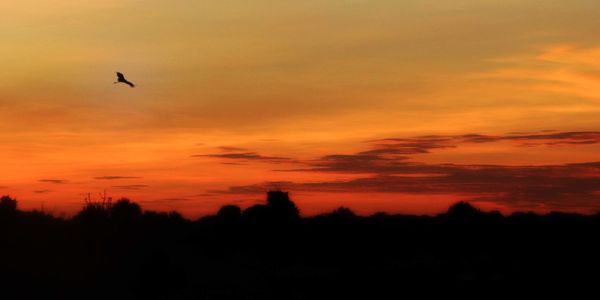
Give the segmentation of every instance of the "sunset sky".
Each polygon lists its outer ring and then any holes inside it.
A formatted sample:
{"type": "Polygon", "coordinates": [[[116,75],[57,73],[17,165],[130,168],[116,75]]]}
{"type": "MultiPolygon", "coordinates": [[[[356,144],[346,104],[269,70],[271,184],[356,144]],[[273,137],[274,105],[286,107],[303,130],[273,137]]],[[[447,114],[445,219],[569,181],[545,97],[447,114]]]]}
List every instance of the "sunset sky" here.
{"type": "Polygon", "coordinates": [[[57,214],[71,214],[82,207],[85,193],[97,198],[105,189],[112,198],[128,197],[148,209],[175,209],[190,217],[213,213],[224,203],[245,207],[264,200],[265,191],[275,188],[287,189],[305,216],[346,205],[362,215],[377,212],[432,214],[440,212],[457,200],[469,200],[486,209],[595,212],[600,210],[600,2],[596,0],[551,1],[525,0],[309,0],[302,1],[248,0],[204,1],[200,0],[13,0],[0,2],[0,192],[17,198],[22,209],[41,208],[57,214]],[[121,71],[137,86],[114,85],[116,71],[121,71]]]}

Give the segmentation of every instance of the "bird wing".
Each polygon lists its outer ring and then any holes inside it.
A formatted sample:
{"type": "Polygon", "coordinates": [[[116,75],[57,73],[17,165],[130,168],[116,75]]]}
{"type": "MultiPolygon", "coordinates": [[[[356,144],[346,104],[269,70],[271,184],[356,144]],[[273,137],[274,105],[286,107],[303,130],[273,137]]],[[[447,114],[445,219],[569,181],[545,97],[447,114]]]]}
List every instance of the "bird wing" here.
{"type": "Polygon", "coordinates": [[[119,72],[116,72],[118,79],[119,80],[125,80],[125,78],[123,74],[119,72]]]}
{"type": "Polygon", "coordinates": [[[136,86],[132,83],[128,81],[124,81],[124,83],[128,84],[129,86],[133,88],[134,87],[136,86]]]}

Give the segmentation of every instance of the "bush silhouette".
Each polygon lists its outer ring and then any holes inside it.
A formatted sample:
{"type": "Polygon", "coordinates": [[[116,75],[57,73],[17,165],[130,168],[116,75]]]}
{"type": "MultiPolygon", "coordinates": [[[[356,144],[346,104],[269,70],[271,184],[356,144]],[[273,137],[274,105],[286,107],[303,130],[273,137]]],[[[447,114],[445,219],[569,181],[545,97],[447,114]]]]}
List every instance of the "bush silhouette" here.
{"type": "Polygon", "coordinates": [[[230,244],[234,243],[237,239],[240,233],[240,227],[242,219],[242,212],[239,206],[233,205],[225,205],[219,209],[215,218],[216,224],[216,234],[219,235],[219,240],[224,244],[230,244]]]}
{"type": "Polygon", "coordinates": [[[481,211],[473,206],[469,203],[464,201],[460,201],[449,208],[447,214],[450,217],[454,219],[470,219],[478,217],[482,215],[481,211]]]}
{"type": "Polygon", "coordinates": [[[251,227],[258,226],[257,231],[269,232],[273,233],[279,231],[286,230],[297,225],[300,220],[299,211],[294,202],[291,201],[287,192],[279,191],[269,191],[267,194],[267,201],[266,205],[258,204],[247,208],[242,215],[243,221],[251,227]]]}
{"type": "Polygon", "coordinates": [[[266,205],[259,204],[248,207],[244,210],[242,215],[245,221],[252,223],[256,223],[258,222],[265,221],[269,216],[269,211],[266,205]]]}
{"type": "Polygon", "coordinates": [[[84,207],[78,214],[74,216],[73,221],[82,225],[86,228],[98,230],[103,230],[108,224],[110,215],[108,209],[104,205],[97,203],[87,203],[84,207]]]}
{"type": "Polygon", "coordinates": [[[14,199],[9,196],[2,196],[0,199],[0,216],[4,216],[13,215],[16,213],[17,209],[17,200],[14,199]]]}
{"type": "Polygon", "coordinates": [[[423,296],[490,295],[515,293],[523,289],[538,292],[545,286],[574,290],[593,290],[600,276],[588,270],[600,269],[600,245],[595,238],[600,227],[600,215],[515,213],[508,216],[495,212],[483,212],[467,202],[455,203],[444,214],[419,216],[380,213],[365,217],[343,207],[315,216],[300,216],[298,209],[287,193],[273,190],[267,194],[265,203],[252,206],[243,211],[236,205],[225,205],[214,214],[191,222],[175,212],[147,211],[128,199],[122,199],[113,204],[89,203],[72,218],[58,218],[44,212],[19,210],[15,199],[5,196],[0,199],[0,294],[20,293],[19,299],[194,299],[326,299],[350,298],[373,299],[406,298],[414,291],[423,296]]]}
{"type": "Polygon", "coordinates": [[[221,207],[217,213],[217,217],[222,220],[233,220],[238,221],[241,217],[242,212],[240,208],[241,207],[239,207],[235,205],[226,205],[221,207]]]}
{"type": "Polygon", "coordinates": [[[340,207],[327,214],[328,217],[338,219],[352,219],[356,217],[356,214],[350,209],[346,207],[340,207]]]}
{"type": "Polygon", "coordinates": [[[121,226],[126,226],[131,225],[138,222],[142,214],[142,210],[140,206],[136,203],[130,201],[129,199],[124,198],[119,200],[110,207],[110,218],[116,225],[121,226]]]}

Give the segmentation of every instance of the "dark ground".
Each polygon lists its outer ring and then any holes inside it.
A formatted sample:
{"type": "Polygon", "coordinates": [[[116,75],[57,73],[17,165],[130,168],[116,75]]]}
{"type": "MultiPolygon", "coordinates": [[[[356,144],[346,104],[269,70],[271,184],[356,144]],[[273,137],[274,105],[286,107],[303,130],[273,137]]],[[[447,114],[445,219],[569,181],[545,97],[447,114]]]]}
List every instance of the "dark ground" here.
{"type": "Polygon", "coordinates": [[[466,203],[457,203],[446,213],[433,217],[378,214],[360,218],[344,207],[316,217],[300,218],[297,209],[284,192],[269,192],[266,205],[255,205],[242,212],[237,206],[224,206],[216,215],[193,221],[186,220],[176,213],[143,212],[137,204],[122,199],[111,206],[90,202],[73,219],[61,219],[37,211],[18,211],[15,200],[4,196],[0,202],[0,299],[376,299],[417,299],[437,297],[496,299],[551,296],[578,299],[586,293],[595,292],[599,282],[600,250],[599,244],[600,214],[589,216],[560,213],[541,215],[520,212],[506,217],[496,212],[484,213],[466,203]]]}

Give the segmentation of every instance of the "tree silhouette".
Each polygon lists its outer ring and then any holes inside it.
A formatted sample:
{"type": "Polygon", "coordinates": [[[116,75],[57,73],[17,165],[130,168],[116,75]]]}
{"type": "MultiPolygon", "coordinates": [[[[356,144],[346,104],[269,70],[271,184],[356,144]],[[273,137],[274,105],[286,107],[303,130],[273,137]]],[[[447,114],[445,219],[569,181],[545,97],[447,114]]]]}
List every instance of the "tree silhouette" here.
{"type": "Polygon", "coordinates": [[[352,219],[356,217],[356,214],[350,209],[346,207],[340,207],[327,214],[328,217],[338,219],[352,219]]]}
{"type": "Polygon", "coordinates": [[[469,203],[464,201],[460,201],[449,208],[447,214],[450,217],[454,219],[470,219],[478,217],[482,215],[482,212],[477,208],[476,208],[469,203]]]}
{"type": "Polygon", "coordinates": [[[110,208],[110,217],[113,222],[118,226],[128,226],[138,222],[142,214],[142,210],[140,206],[136,203],[132,202],[129,199],[123,198],[113,204],[110,208]]]}
{"type": "Polygon", "coordinates": [[[498,212],[485,212],[466,202],[455,203],[444,213],[434,216],[417,216],[380,213],[361,217],[345,206],[317,216],[300,216],[298,209],[285,191],[272,191],[267,194],[265,203],[252,206],[243,211],[236,205],[225,205],[214,214],[191,222],[175,212],[158,212],[145,210],[126,198],[112,204],[88,202],[73,218],[59,218],[43,212],[20,210],[12,197],[0,197],[0,295],[18,294],[20,299],[82,299],[163,299],[326,299],[349,298],[382,299],[407,297],[416,291],[423,296],[487,295],[501,291],[512,294],[523,289],[539,293],[539,287],[550,286],[568,290],[593,290],[600,275],[588,271],[600,269],[600,245],[595,237],[600,227],[600,213],[590,216],[571,213],[515,213],[505,216],[498,212]]]}
{"type": "Polygon", "coordinates": [[[88,234],[87,238],[93,238],[108,229],[110,214],[108,209],[103,205],[99,203],[87,203],[80,212],[73,217],[73,221],[81,226],[80,230],[92,230],[88,234]]]}
{"type": "Polygon", "coordinates": [[[13,215],[16,213],[17,209],[17,200],[14,199],[9,196],[2,196],[0,199],[0,216],[6,216],[13,215]]]}
{"type": "Polygon", "coordinates": [[[290,200],[288,192],[278,191],[269,191],[267,195],[267,206],[268,212],[271,218],[277,222],[281,222],[286,223],[295,221],[299,219],[299,211],[294,202],[290,200]]]}
{"type": "Polygon", "coordinates": [[[269,211],[266,205],[261,204],[257,204],[247,208],[244,210],[242,215],[245,221],[252,224],[257,224],[265,222],[268,219],[269,215],[269,211]]]}
{"type": "Polygon", "coordinates": [[[222,220],[229,220],[236,221],[240,219],[242,211],[241,211],[240,207],[239,207],[235,205],[225,205],[221,207],[217,213],[217,217],[222,220]]]}

